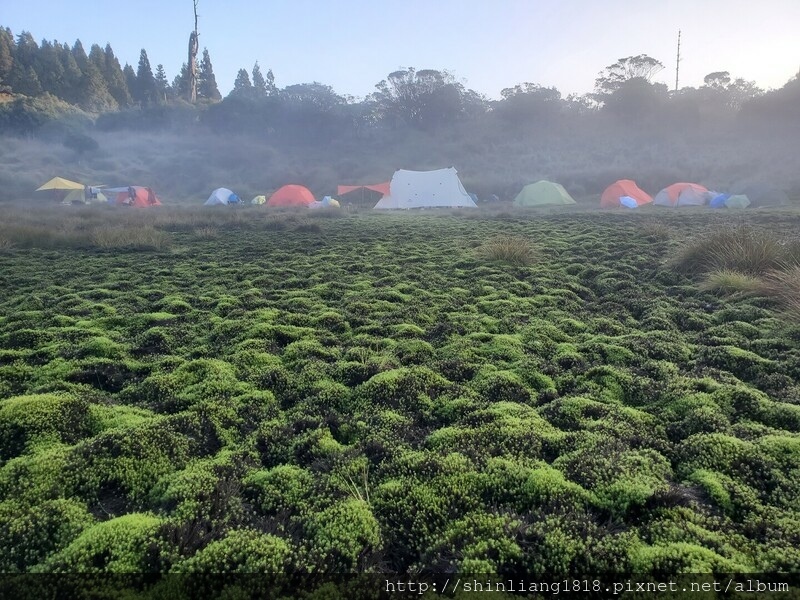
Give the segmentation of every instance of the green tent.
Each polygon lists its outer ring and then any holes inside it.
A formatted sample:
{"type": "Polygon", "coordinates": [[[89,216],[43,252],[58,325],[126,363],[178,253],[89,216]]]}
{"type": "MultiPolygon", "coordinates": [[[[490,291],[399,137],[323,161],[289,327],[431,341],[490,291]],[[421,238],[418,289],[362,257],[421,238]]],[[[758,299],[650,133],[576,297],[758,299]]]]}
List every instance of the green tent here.
{"type": "Polygon", "coordinates": [[[562,185],[544,180],[535,183],[527,185],[522,189],[513,201],[514,205],[520,207],[530,207],[550,205],[564,205],[575,204],[575,201],[564,188],[562,185]]]}
{"type": "Polygon", "coordinates": [[[749,199],[746,195],[733,195],[725,200],[725,206],[728,208],[744,208],[748,207],[751,203],[749,199]]]}

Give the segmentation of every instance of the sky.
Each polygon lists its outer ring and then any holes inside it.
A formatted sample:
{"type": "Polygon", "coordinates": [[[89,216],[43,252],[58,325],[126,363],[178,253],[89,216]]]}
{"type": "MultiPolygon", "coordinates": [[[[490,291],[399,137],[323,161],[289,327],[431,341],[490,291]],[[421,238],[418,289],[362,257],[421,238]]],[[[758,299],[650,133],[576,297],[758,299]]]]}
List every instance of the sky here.
{"type": "MultiPolygon", "coordinates": [[[[263,73],[272,68],[277,86],[316,82],[331,86],[336,93],[362,98],[375,91],[375,85],[396,69],[406,68],[447,70],[466,86],[492,99],[499,99],[501,90],[525,81],[558,88],[563,95],[591,92],[599,72],[620,58],[647,53],[666,67],[652,79],[674,88],[678,29],[681,33],[680,87],[702,85],[705,74],[723,70],[768,89],[781,87],[800,70],[800,0],[528,0],[197,0],[200,49],[208,48],[220,91],[227,95],[241,67],[249,71],[257,60],[263,73]]],[[[14,35],[27,30],[37,39],[72,43],[79,38],[87,52],[92,44],[110,44],[121,63],[137,66],[141,48],[146,49],[153,71],[162,63],[171,82],[187,58],[189,37],[194,21],[192,0],[0,0],[0,26],[9,27],[14,35]]]]}

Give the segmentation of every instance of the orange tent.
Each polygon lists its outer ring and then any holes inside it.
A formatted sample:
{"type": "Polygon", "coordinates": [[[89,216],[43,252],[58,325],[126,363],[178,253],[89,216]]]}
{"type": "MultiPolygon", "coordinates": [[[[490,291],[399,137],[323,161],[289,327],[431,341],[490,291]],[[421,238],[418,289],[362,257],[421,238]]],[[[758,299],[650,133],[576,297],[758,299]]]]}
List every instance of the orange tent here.
{"type": "Polygon", "coordinates": [[[315,200],[314,196],[311,191],[301,185],[290,184],[282,187],[272,194],[266,204],[267,206],[276,207],[297,206],[306,207],[315,200]]]}
{"type": "Polygon", "coordinates": [[[631,180],[618,180],[606,188],[601,197],[600,205],[604,208],[616,208],[621,206],[620,198],[627,196],[635,200],[638,206],[652,202],[653,198],[645,192],[639,188],[635,182],[631,180]]]}
{"type": "Polygon", "coordinates": [[[125,206],[140,207],[161,206],[160,201],[151,188],[147,187],[132,186],[123,191],[119,191],[117,195],[115,204],[125,206]]]}

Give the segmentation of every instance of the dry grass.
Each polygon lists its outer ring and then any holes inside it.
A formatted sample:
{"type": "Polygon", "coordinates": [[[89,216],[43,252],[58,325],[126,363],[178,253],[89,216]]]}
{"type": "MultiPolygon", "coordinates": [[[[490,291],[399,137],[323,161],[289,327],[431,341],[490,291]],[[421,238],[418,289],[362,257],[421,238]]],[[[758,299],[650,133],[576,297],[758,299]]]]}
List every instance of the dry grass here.
{"type": "Polygon", "coordinates": [[[792,319],[796,321],[800,320],[800,266],[795,265],[783,270],[775,270],[768,273],[762,280],[760,291],[765,295],[776,300],[779,304],[792,319]]]}
{"type": "Polygon", "coordinates": [[[102,249],[158,250],[164,250],[171,245],[172,239],[168,233],[149,227],[130,228],[125,226],[98,229],[91,233],[90,238],[93,246],[102,249]]]}
{"type": "Polygon", "coordinates": [[[202,227],[196,228],[193,231],[194,236],[201,239],[213,239],[218,237],[219,233],[217,229],[213,227],[206,226],[202,227]]]}
{"type": "Polygon", "coordinates": [[[523,266],[531,264],[534,260],[535,256],[534,251],[528,240],[522,237],[510,235],[502,235],[493,238],[484,244],[482,247],[483,254],[491,260],[497,261],[519,266],[523,266]]]}
{"type": "Polygon", "coordinates": [[[642,225],[640,230],[643,235],[654,240],[663,241],[670,239],[673,231],[671,227],[663,223],[655,222],[649,222],[642,225]]]}
{"type": "Polygon", "coordinates": [[[687,245],[670,264],[674,269],[687,274],[717,271],[729,271],[758,276],[780,267],[786,262],[786,245],[780,238],[770,231],[744,225],[736,227],[727,227],[714,232],[687,245]]]}
{"type": "Polygon", "coordinates": [[[721,295],[743,295],[760,292],[762,285],[762,281],[757,277],[731,270],[718,270],[708,273],[700,285],[701,290],[710,292],[721,295]]]}

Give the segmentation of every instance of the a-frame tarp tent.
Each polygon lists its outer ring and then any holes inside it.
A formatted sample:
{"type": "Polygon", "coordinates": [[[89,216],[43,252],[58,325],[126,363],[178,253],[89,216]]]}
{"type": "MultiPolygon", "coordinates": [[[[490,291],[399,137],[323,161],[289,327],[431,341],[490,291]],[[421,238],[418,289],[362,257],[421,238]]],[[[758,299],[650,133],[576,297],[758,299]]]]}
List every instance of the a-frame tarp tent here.
{"type": "Polygon", "coordinates": [[[341,185],[337,186],[337,195],[344,204],[351,204],[360,208],[372,208],[379,199],[384,196],[389,195],[390,191],[390,181],[377,184],[363,185],[341,185]]]}
{"type": "Polygon", "coordinates": [[[445,208],[459,208],[466,207],[477,208],[476,204],[466,191],[459,179],[455,168],[449,168],[426,171],[414,171],[401,169],[395,172],[390,183],[390,193],[381,198],[374,208],[380,209],[445,208]]]}

